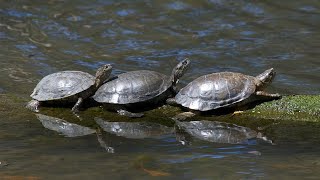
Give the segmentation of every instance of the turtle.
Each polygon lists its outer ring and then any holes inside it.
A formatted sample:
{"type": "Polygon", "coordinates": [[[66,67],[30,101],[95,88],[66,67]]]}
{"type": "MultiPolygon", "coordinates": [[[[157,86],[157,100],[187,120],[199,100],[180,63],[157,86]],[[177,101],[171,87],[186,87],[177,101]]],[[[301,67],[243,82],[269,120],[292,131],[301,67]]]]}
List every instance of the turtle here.
{"type": "Polygon", "coordinates": [[[86,72],[76,71],[62,71],[47,75],[37,84],[30,96],[34,99],[27,103],[26,108],[27,108],[34,112],[39,112],[38,107],[42,104],[49,103],[47,104],[75,103],[72,109],[72,112],[77,113],[82,103],[86,98],[91,97],[100,86],[108,79],[110,75],[113,67],[109,64],[105,64],[98,69],[95,77],[86,72]]]}
{"type": "Polygon", "coordinates": [[[154,71],[146,70],[140,70],[132,71],[120,74],[104,84],[98,89],[93,97],[93,99],[99,103],[102,103],[106,109],[116,110],[120,116],[121,115],[134,118],[137,117],[142,117],[144,113],[133,113],[128,111],[128,109],[136,109],[142,107],[146,107],[150,106],[157,105],[168,98],[173,97],[176,93],[176,85],[185,72],[191,61],[187,58],[182,61],[178,63],[174,69],[173,69],[170,77],[166,75],[154,71]]]}
{"type": "Polygon", "coordinates": [[[276,73],[272,67],[255,77],[235,72],[222,72],[209,74],[199,77],[191,82],[180,90],[175,97],[167,100],[168,104],[175,105],[180,105],[191,110],[201,112],[215,110],[220,108],[239,107],[247,104],[257,100],[271,100],[281,98],[281,95],[277,93],[273,94],[263,91],[272,81],[276,73]]]}

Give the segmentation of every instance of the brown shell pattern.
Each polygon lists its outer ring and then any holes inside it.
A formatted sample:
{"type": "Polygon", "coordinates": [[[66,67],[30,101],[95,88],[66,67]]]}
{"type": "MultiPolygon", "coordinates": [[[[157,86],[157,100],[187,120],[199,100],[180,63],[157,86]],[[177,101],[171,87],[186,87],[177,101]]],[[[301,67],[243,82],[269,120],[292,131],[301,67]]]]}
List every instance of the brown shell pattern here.
{"type": "Polygon", "coordinates": [[[94,84],[95,77],[87,73],[79,71],[63,71],[55,73],[46,76],[38,83],[33,92],[30,96],[34,99],[41,101],[58,100],[75,95],[87,89],[92,85],[94,84]]]}
{"type": "Polygon", "coordinates": [[[241,101],[247,98],[255,92],[256,87],[254,81],[255,81],[254,77],[246,75],[240,73],[226,72],[222,72],[220,73],[214,73],[202,76],[196,79],[190,83],[185,87],[177,94],[175,98],[177,103],[187,108],[195,110],[206,111],[232,105],[241,101]]]}
{"type": "Polygon", "coordinates": [[[161,94],[167,90],[171,85],[169,82],[169,77],[163,74],[157,72],[145,70],[138,71],[133,71],[121,74],[117,76],[117,78],[106,83],[99,88],[93,97],[96,101],[102,103],[123,104],[134,103],[148,100],[153,98],[161,94]]]}

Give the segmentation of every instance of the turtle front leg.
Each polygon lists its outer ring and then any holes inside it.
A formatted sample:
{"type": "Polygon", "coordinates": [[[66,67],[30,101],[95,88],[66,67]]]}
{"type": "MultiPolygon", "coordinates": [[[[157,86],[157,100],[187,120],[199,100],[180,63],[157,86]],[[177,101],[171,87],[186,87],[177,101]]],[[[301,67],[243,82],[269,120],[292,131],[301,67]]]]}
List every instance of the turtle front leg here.
{"type": "Polygon", "coordinates": [[[145,115],[142,113],[133,113],[126,110],[120,109],[121,110],[117,110],[117,112],[119,115],[126,116],[132,118],[139,118],[145,115]]]}
{"type": "Polygon", "coordinates": [[[182,112],[184,113],[180,113],[171,118],[175,121],[184,121],[190,118],[191,118],[196,115],[195,113],[191,112],[182,112]]]}
{"type": "Polygon", "coordinates": [[[81,97],[79,97],[75,105],[73,106],[72,111],[74,113],[78,113],[79,112],[79,108],[81,107],[83,100],[83,98],[81,97]]]}
{"type": "Polygon", "coordinates": [[[108,153],[114,153],[115,151],[113,147],[107,145],[105,141],[103,139],[102,134],[100,129],[99,127],[96,131],[97,139],[101,147],[105,149],[108,153]]]}
{"type": "Polygon", "coordinates": [[[282,97],[280,94],[276,93],[274,94],[268,93],[264,91],[257,91],[255,94],[257,95],[259,99],[263,99],[268,100],[278,99],[282,97]]]}
{"type": "Polygon", "coordinates": [[[39,109],[38,109],[40,105],[40,102],[36,100],[32,100],[30,101],[29,101],[25,107],[30,110],[34,112],[39,112],[39,109]]]}

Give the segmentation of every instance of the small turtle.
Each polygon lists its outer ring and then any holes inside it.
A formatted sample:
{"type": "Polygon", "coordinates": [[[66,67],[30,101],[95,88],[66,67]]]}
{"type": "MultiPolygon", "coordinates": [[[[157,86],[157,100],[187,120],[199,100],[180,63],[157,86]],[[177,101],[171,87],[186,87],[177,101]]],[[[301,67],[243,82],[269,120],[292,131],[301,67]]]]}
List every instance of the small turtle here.
{"type": "Polygon", "coordinates": [[[33,98],[25,107],[35,112],[39,112],[38,107],[43,103],[50,103],[54,104],[59,103],[75,103],[72,109],[73,112],[77,112],[83,101],[85,99],[93,95],[95,92],[104,82],[110,76],[112,69],[112,65],[106,64],[99,68],[96,73],[96,77],[84,72],[78,71],[63,71],[51,74],[44,77],[37,85],[30,96],[33,98]]]}
{"type": "Polygon", "coordinates": [[[224,107],[237,107],[258,100],[267,100],[276,99],[282,97],[278,94],[270,94],[262,90],[271,83],[275,75],[275,71],[272,68],[267,70],[261,74],[255,77],[239,73],[231,72],[226,72],[214,73],[202,76],[189,83],[186,87],[182,88],[175,97],[167,100],[168,104],[178,104],[183,106],[192,110],[202,111],[206,111],[213,110],[224,107]]]}
{"type": "Polygon", "coordinates": [[[187,58],[179,63],[173,70],[171,76],[169,77],[163,74],[153,71],[145,70],[133,71],[121,74],[120,74],[112,80],[108,81],[98,89],[93,97],[94,100],[100,103],[103,103],[107,109],[114,109],[121,115],[132,117],[140,117],[144,115],[141,113],[131,113],[125,109],[136,109],[140,106],[146,107],[150,105],[158,105],[161,101],[165,101],[168,97],[176,95],[175,89],[180,77],[183,75],[190,62],[187,58]]]}

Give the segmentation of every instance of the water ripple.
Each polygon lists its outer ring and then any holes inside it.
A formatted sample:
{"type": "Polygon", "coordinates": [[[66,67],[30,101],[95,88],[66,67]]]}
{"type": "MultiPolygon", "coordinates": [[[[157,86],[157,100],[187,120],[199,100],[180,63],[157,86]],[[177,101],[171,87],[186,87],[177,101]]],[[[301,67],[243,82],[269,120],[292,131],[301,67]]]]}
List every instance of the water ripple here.
{"type": "Polygon", "coordinates": [[[52,20],[46,21],[47,22],[36,20],[33,21],[37,24],[37,25],[41,27],[42,30],[46,32],[50,35],[54,37],[64,37],[70,40],[76,40],[86,42],[91,42],[91,38],[88,38],[82,37],[76,32],[71,32],[69,28],[62,25],[52,20]]]}
{"type": "Polygon", "coordinates": [[[190,7],[189,5],[183,2],[179,1],[174,1],[176,2],[173,2],[167,5],[168,8],[170,9],[179,11],[180,10],[184,10],[190,7]]]}
{"type": "Polygon", "coordinates": [[[115,13],[119,16],[123,17],[131,15],[135,13],[135,11],[131,9],[123,9],[118,11],[115,13]]]}
{"type": "Polygon", "coordinates": [[[15,9],[8,9],[4,10],[0,9],[0,13],[2,13],[9,16],[19,18],[30,17],[34,16],[33,14],[26,12],[19,11],[15,9]]]}

